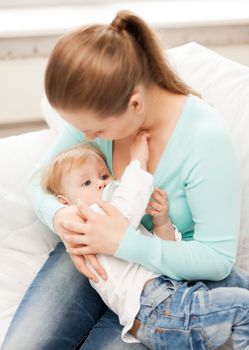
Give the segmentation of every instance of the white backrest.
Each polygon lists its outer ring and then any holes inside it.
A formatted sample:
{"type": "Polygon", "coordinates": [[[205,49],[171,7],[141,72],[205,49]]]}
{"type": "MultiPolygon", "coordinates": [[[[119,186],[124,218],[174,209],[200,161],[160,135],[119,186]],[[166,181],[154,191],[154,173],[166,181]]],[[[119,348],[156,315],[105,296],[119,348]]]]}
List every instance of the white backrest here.
{"type": "Polygon", "coordinates": [[[187,84],[199,92],[205,100],[216,108],[221,114],[230,130],[240,164],[241,169],[242,187],[242,202],[241,223],[240,238],[237,262],[239,266],[245,269],[249,272],[249,67],[240,64],[230,60],[196,43],[189,43],[182,46],[168,50],[166,54],[174,68],[187,84]]]}

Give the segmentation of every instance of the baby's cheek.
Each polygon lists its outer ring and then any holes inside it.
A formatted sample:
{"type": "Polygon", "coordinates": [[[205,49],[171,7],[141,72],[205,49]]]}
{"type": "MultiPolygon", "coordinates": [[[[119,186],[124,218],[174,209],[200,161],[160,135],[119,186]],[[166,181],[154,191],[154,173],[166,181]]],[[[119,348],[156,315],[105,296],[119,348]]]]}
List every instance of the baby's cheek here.
{"type": "Polygon", "coordinates": [[[81,199],[89,206],[94,205],[92,204],[96,204],[98,198],[101,198],[102,194],[102,192],[101,191],[97,191],[90,189],[92,190],[90,190],[86,192],[82,193],[82,197],[81,199]]]}

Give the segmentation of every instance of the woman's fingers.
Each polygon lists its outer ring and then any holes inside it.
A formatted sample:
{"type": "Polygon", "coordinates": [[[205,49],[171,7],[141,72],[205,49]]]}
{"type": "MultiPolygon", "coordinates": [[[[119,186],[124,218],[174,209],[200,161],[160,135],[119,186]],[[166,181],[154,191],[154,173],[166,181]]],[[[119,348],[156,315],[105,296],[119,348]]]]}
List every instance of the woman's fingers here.
{"type": "Polygon", "coordinates": [[[127,219],[123,216],[119,210],[105,202],[99,201],[99,205],[103,208],[107,215],[102,215],[94,212],[83,204],[79,205],[80,209],[87,218],[87,222],[83,222],[77,214],[75,221],[73,216],[67,216],[65,221],[62,217],[60,224],[62,229],[62,238],[67,245],[67,251],[71,254],[78,255],[97,254],[99,253],[113,255],[118,248],[121,241],[129,225],[127,219]],[[72,236],[71,239],[68,235],[72,236]]]}
{"type": "Polygon", "coordinates": [[[102,208],[106,215],[110,215],[118,211],[113,205],[100,199],[97,199],[97,201],[98,205],[102,208]]]}
{"type": "Polygon", "coordinates": [[[95,212],[87,205],[81,200],[79,198],[76,202],[77,208],[80,214],[86,221],[94,216],[95,212]]]}
{"type": "Polygon", "coordinates": [[[86,232],[88,227],[87,223],[80,222],[68,220],[63,220],[62,223],[63,227],[68,230],[72,232],[74,232],[84,234],[86,232]]]}
{"type": "Polygon", "coordinates": [[[81,246],[79,247],[69,247],[67,248],[67,252],[71,255],[83,255],[94,254],[95,252],[96,251],[92,248],[88,246],[81,246]]]}
{"type": "Polygon", "coordinates": [[[75,254],[70,254],[70,256],[75,266],[80,273],[84,275],[89,279],[97,283],[98,281],[98,279],[96,275],[92,272],[90,270],[87,266],[85,260],[83,256],[73,255],[75,254]]]}
{"type": "Polygon", "coordinates": [[[107,280],[107,274],[106,272],[100,263],[96,255],[88,254],[90,255],[85,255],[85,258],[91,265],[101,277],[105,280],[107,280]]]}
{"type": "Polygon", "coordinates": [[[64,234],[63,236],[63,240],[68,244],[70,244],[70,246],[81,245],[88,245],[89,243],[89,237],[83,234],[64,234]]]}

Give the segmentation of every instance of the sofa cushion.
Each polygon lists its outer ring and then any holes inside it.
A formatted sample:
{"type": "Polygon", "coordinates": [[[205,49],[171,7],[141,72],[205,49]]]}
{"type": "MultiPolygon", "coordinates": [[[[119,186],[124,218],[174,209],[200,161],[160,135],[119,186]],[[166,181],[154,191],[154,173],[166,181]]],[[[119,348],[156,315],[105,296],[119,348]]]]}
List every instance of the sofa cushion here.
{"type": "Polygon", "coordinates": [[[249,67],[240,64],[230,60],[196,43],[190,43],[179,47],[168,50],[167,53],[172,65],[181,77],[193,88],[200,92],[203,98],[220,112],[230,130],[240,165],[242,186],[242,201],[241,220],[240,239],[238,247],[237,262],[239,267],[249,272],[249,192],[249,144],[248,140],[249,126],[249,67]]]}

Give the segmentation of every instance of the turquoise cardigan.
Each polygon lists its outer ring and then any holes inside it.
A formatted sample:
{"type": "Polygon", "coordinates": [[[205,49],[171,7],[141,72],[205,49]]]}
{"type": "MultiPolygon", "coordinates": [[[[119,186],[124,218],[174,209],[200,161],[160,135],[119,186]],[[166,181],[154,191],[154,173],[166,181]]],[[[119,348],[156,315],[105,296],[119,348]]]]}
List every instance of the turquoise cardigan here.
{"type": "MultiPolygon", "coordinates": [[[[183,240],[179,242],[161,240],[157,237],[148,237],[143,235],[137,230],[129,226],[119,247],[115,254],[117,258],[140,264],[152,271],[177,279],[198,280],[202,279],[221,280],[229,274],[235,262],[240,222],[240,181],[239,168],[229,133],[217,111],[198,97],[189,95],[173,132],[166,146],[154,175],[155,186],[163,189],[167,192],[169,201],[169,213],[173,223],[182,234],[183,240]]],[[[30,182],[29,191],[35,211],[41,221],[54,230],[53,219],[55,212],[63,206],[54,196],[44,193],[41,188],[39,170],[53,158],[58,152],[84,140],[84,136],[82,132],[68,125],[54,146],[36,167],[30,182]]],[[[98,138],[94,141],[100,146],[107,159],[108,166],[112,171],[112,142],[98,138]]],[[[152,230],[152,222],[150,216],[144,215],[142,222],[148,230],[152,230]]]]}

